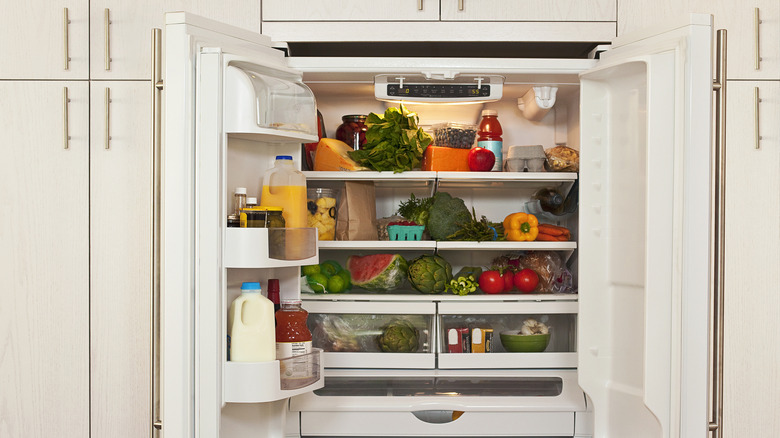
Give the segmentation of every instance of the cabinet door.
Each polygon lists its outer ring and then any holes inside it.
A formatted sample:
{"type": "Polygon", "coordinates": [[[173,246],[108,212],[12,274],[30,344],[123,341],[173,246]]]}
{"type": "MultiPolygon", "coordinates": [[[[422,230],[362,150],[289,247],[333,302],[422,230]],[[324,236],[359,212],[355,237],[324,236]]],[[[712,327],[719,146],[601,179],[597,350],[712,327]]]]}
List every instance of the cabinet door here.
{"type": "Polygon", "coordinates": [[[753,82],[729,81],[727,91],[726,189],[725,288],[724,384],[723,437],[780,436],[780,419],[776,414],[780,399],[780,346],[777,341],[780,336],[780,296],[777,291],[780,280],[780,229],[777,224],[780,213],[780,127],[776,122],[780,117],[780,82],[753,82]],[[759,134],[762,138],[756,147],[754,128],[756,86],[761,100],[758,106],[759,134]]]}
{"type": "Polygon", "coordinates": [[[151,349],[152,201],[151,100],[151,81],[133,81],[115,82],[93,81],[91,85],[90,198],[90,270],[91,286],[90,315],[92,436],[137,438],[151,435],[151,349]],[[110,103],[106,103],[106,89],[110,94],[110,103]],[[106,126],[111,137],[106,140],[106,126]]]}
{"type": "Polygon", "coordinates": [[[439,0],[383,0],[370,2],[353,0],[333,0],[314,2],[303,0],[265,0],[262,5],[263,21],[378,21],[401,20],[406,21],[429,20],[439,20],[439,0]]]}
{"type": "Polygon", "coordinates": [[[459,20],[466,21],[482,20],[511,21],[616,21],[617,5],[615,0],[587,0],[583,1],[571,0],[561,0],[553,2],[541,0],[532,0],[521,2],[510,2],[499,0],[441,0],[441,21],[459,20]]]}
{"type": "Polygon", "coordinates": [[[90,78],[95,79],[150,79],[151,61],[151,29],[164,27],[164,16],[165,12],[186,11],[228,24],[260,33],[260,1],[244,0],[229,2],[216,2],[208,0],[174,0],[133,2],[112,0],[90,0],[90,48],[92,55],[90,61],[90,78]],[[110,58],[110,64],[106,63],[106,57],[110,58]]]}
{"type": "Polygon", "coordinates": [[[0,16],[0,41],[4,41],[3,48],[4,62],[0,63],[0,78],[11,79],[63,79],[68,80],[88,78],[89,53],[89,6],[87,0],[65,0],[61,1],[33,0],[24,2],[20,1],[4,1],[2,5],[3,12],[0,16]]]}
{"type": "Polygon", "coordinates": [[[89,435],[89,379],[88,156],[88,87],[86,82],[40,82],[0,81],[0,186],[0,273],[3,294],[0,316],[0,403],[2,407],[2,423],[0,435],[30,438],[64,437],[81,438],[89,435]],[[67,86],[69,101],[65,118],[64,91],[67,86]],[[69,140],[66,150],[64,124],[67,119],[69,140]]]}

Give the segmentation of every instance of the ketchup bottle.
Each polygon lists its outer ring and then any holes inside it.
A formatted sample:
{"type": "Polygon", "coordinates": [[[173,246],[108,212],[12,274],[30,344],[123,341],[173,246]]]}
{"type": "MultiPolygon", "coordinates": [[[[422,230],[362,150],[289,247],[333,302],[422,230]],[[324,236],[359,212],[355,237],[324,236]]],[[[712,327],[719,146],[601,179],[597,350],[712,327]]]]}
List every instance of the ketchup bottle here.
{"type": "Polygon", "coordinates": [[[502,161],[503,156],[502,147],[503,142],[502,139],[503,130],[497,118],[497,111],[493,110],[482,110],[482,118],[478,130],[477,146],[483,148],[487,149],[493,152],[495,156],[495,163],[491,171],[503,171],[502,161]]]}

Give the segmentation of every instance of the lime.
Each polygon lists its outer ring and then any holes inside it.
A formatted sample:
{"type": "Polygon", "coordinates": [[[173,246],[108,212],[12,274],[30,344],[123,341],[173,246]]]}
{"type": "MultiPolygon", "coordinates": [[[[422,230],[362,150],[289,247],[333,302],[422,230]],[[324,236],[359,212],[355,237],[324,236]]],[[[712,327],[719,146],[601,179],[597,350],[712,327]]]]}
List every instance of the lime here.
{"type": "Polygon", "coordinates": [[[302,266],[301,271],[303,276],[308,276],[316,274],[320,274],[321,270],[319,265],[308,265],[306,266],[302,266]]]}
{"type": "Polygon", "coordinates": [[[323,262],[319,265],[320,267],[320,272],[330,278],[332,276],[343,269],[339,263],[333,260],[330,260],[323,262]]]}
{"type": "Polygon", "coordinates": [[[332,293],[339,293],[344,292],[346,286],[343,278],[338,275],[333,275],[328,281],[327,288],[327,292],[332,293]]]}
{"type": "Polygon", "coordinates": [[[337,276],[341,277],[343,280],[345,284],[345,291],[349,290],[352,288],[351,277],[350,273],[345,268],[337,273],[337,276]]]}
{"type": "Polygon", "coordinates": [[[321,273],[317,273],[306,277],[307,278],[307,282],[310,288],[316,293],[324,293],[327,287],[328,283],[328,278],[321,273]]]}

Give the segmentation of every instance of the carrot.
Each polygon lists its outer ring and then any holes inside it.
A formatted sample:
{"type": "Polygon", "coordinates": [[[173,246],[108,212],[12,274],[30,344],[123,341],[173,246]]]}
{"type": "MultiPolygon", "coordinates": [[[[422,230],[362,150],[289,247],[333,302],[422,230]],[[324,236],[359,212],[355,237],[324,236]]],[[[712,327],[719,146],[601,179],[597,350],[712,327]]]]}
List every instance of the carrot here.
{"type": "Polygon", "coordinates": [[[546,234],[539,233],[536,238],[537,241],[558,241],[557,237],[546,234]]]}
{"type": "Polygon", "coordinates": [[[539,234],[545,234],[553,236],[559,236],[569,232],[567,228],[557,226],[549,224],[538,224],[539,234]]]}
{"type": "Polygon", "coordinates": [[[569,235],[561,235],[563,236],[558,236],[557,239],[559,241],[569,241],[570,239],[569,235]]]}

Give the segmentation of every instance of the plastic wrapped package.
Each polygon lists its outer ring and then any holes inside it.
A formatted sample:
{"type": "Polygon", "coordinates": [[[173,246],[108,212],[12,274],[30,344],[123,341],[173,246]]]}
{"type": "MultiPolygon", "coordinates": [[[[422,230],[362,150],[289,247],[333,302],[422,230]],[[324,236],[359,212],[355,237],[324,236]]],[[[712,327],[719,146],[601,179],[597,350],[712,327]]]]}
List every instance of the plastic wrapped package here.
{"type": "Polygon", "coordinates": [[[517,259],[520,269],[528,268],[534,270],[539,277],[539,283],[536,293],[575,293],[577,292],[573,285],[573,277],[570,271],[565,264],[559,253],[551,251],[533,251],[521,256],[517,259]]]}
{"type": "Polygon", "coordinates": [[[557,146],[544,151],[547,157],[545,164],[546,170],[552,172],[579,172],[579,153],[577,150],[564,146],[557,146]]]}

